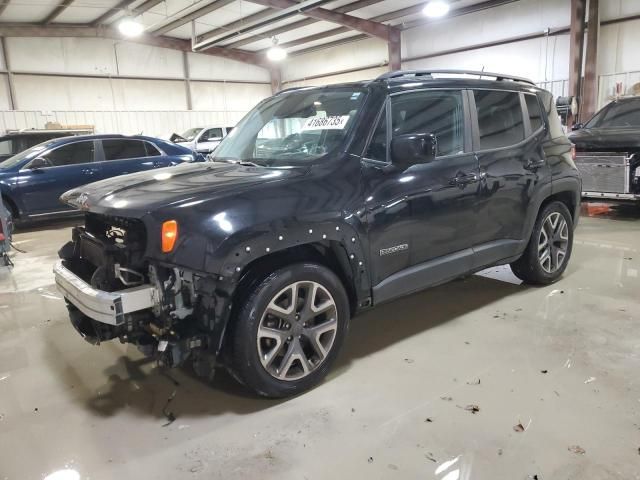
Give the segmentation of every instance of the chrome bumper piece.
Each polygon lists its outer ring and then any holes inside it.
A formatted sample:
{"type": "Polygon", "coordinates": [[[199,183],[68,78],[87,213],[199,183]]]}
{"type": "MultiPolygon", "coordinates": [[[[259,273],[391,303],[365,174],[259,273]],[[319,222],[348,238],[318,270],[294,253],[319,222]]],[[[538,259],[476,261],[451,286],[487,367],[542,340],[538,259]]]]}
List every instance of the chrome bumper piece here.
{"type": "Polygon", "coordinates": [[[58,260],[53,270],[57,287],[63,296],[83,313],[92,319],[103,323],[116,326],[124,323],[126,314],[154,307],[158,300],[157,290],[151,285],[143,285],[114,292],[108,292],[96,289],[65,267],[62,262],[58,260]]]}
{"type": "Polygon", "coordinates": [[[585,198],[601,199],[616,200],[640,200],[640,195],[636,194],[628,193],[616,193],[594,192],[582,192],[582,196],[585,198]]]}

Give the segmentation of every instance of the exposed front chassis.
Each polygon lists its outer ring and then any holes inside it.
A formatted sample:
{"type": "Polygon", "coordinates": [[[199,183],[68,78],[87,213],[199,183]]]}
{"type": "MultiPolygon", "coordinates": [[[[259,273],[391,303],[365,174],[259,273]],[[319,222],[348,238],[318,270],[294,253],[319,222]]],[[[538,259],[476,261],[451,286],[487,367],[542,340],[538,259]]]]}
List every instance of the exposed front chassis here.
{"type": "Polygon", "coordinates": [[[160,264],[145,257],[143,248],[144,228],[140,223],[118,223],[118,219],[104,218],[87,221],[87,227],[75,227],[72,240],[59,251],[61,259],[54,267],[55,283],[67,302],[71,323],[84,339],[93,344],[117,338],[122,342],[135,344],[145,355],[156,358],[160,364],[173,367],[183,364],[188,359],[193,360],[196,371],[202,375],[211,376],[219,351],[229,309],[226,300],[231,297],[214,277],[160,264]]]}

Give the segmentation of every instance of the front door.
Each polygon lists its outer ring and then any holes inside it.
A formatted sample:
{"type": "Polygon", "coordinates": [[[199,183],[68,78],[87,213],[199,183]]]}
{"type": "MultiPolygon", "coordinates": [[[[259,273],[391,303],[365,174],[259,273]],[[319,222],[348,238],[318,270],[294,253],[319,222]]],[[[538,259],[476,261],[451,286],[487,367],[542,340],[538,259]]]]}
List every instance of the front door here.
{"type": "Polygon", "coordinates": [[[478,162],[471,148],[469,110],[465,92],[452,90],[426,90],[393,95],[388,101],[366,153],[364,161],[365,201],[369,235],[373,285],[384,285],[385,292],[379,292],[376,302],[403,293],[402,289],[417,290],[428,285],[465,272],[471,268],[472,260],[471,250],[476,232],[473,210],[478,195],[479,175],[478,162]],[[430,133],[435,135],[438,143],[437,156],[433,161],[403,169],[394,166],[390,147],[393,137],[411,133],[430,133]]]}
{"type": "Polygon", "coordinates": [[[102,147],[102,178],[108,178],[166,166],[166,157],[162,156],[155,146],[143,140],[115,138],[116,139],[104,139],[101,141],[102,147]]]}
{"type": "Polygon", "coordinates": [[[59,198],[63,193],[71,189],[100,179],[100,166],[94,162],[95,144],[94,140],[85,140],[66,144],[48,151],[37,157],[19,173],[19,193],[23,200],[27,215],[34,215],[51,213],[66,210],[71,208],[60,203],[59,198]]]}

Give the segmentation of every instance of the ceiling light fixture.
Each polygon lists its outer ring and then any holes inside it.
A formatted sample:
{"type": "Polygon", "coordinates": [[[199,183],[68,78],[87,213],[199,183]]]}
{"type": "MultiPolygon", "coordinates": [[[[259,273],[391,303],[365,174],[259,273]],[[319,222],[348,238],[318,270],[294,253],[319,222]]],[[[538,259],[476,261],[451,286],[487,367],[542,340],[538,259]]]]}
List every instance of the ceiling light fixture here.
{"type": "Polygon", "coordinates": [[[143,33],[145,28],[144,25],[137,21],[132,17],[126,17],[118,23],[118,29],[123,36],[131,37],[135,37],[139,36],[143,33]]]}
{"type": "Polygon", "coordinates": [[[439,18],[445,16],[449,12],[450,8],[449,4],[444,1],[440,0],[432,0],[426,4],[423,10],[424,15],[430,18],[439,18]]]}
{"type": "Polygon", "coordinates": [[[267,51],[267,58],[272,61],[278,62],[284,60],[287,56],[287,51],[282,48],[278,46],[278,39],[274,36],[272,40],[273,44],[267,51]]]}

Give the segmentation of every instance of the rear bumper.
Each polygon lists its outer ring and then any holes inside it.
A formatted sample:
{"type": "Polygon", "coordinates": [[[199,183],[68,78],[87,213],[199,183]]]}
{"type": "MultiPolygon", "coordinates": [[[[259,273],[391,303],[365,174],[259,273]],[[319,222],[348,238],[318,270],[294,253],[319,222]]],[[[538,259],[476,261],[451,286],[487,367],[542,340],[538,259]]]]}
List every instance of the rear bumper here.
{"type": "Polygon", "coordinates": [[[148,284],[113,292],[108,292],[96,289],[63,265],[63,261],[58,261],[53,270],[57,287],[63,296],[80,311],[88,317],[99,322],[115,326],[122,325],[125,320],[125,315],[133,312],[151,308],[158,302],[157,290],[148,284]]]}
{"type": "Polygon", "coordinates": [[[625,201],[640,201],[640,194],[624,193],[595,192],[582,192],[582,196],[585,198],[592,199],[614,200],[625,201]]]}

